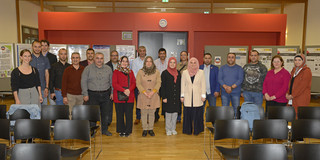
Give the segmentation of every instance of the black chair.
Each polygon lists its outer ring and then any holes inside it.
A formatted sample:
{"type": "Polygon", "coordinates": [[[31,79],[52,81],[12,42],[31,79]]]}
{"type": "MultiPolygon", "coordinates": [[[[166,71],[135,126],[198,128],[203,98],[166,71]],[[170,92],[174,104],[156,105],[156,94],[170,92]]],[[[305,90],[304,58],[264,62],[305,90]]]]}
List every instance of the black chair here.
{"type": "Polygon", "coordinates": [[[90,129],[90,125],[88,120],[58,120],[55,122],[54,133],[54,139],[55,141],[60,140],[75,140],[75,139],[84,141],[85,142],[89,143],[89,146],[76,149],[76,147],[74,146],[67,148],[62,147],[61,150],[61,155],[63,158],[74,159],[82,158],[82,156],[89,148],[90,150],[90,155],[92,155],[91,152],[90,129]]]}
{"type": "Polygon", "coordinates": [[[0,138],[3,139],[8,140],[9,144],[9,146],[11,146],[10,135],[10,120],[4,119],[0,119],[0,138]]]}
{"type": "Polygon", "coordinates": [[[48,120],[27,119],[26,119],[17,119],[15,125],[14,130],[14,134],[15,140],[19,140],[32,139],[38,138],[44,140],[50,140],[50,121],[48,120]]]}
{"type": "Polygon", "coordinates": [[[236,120],[216,120],[215,125],[214,139],[215,143],[214,144],[217,150],[221,153],[220,156],[225,158],[226,159],[238,159],[239,155],[239,148],[236,148],[235,144],[232,144],[233,148],[227,148],[220,146],[218,146],[215,144],[217,140],[234,139],[242,140],[246,140],[248,141],[250,140],[249,129],[249,124],[247,120],[240,120],[234,119],[236,120]]]}
{"type": "MultiPolygon", "coordinates": [[[[214,106],[210,106],[206,108],[206,122],[211,122],[213,126],[216,120],[230,120],[234,118],[234,111],[232,107],[230,106],[220,106],[222,107],[214,106]]],[[[211,138],[213,135],[214,131],[214,127],[207,126],[205,127],[210,131],[209,140],[209,156],[206,150],[206,146],[204,146],[204,151],[207,157],[208,158],[212,159],[213,157],[212,145],[211,138]]],[[[204,144],[206,144],[206,134],[204,134],[204,144]]],[[[204,133],[206,133],[205,131],[204,133]]]]}
{"type": "Polygon", "coordinates": [[[30,114],[27,110],[23,109],[17,109],[13,114],[9,116],[10,121],[11,120],[26,119],[30,119],[30,114]]]}
{"type": "Polygon", "coordinates": [[[0,144],[0,160],[6,160],[6,144],[0,144]]]}
{"type": "Polygon", "coordinates": [[[293,122],[291,121],[295,120],[296,115],[295,110],[293,107],[289,106],[269,106],[268,109],[268,114],[267,112],[268,119],[284,119],[288,122],[293,122]]]}
{"type": "Polygon", "coordinates": [[[240,156],[240,160],[287,160],[287,152],[285,146],[281,144],[244,144],[240,146],[240,150],[239,152],[240,156]]]}
{"type": "Polygon", "coordinates": [[[59,145],[51,144],[16,144],[13,148],[12,153],[11,160],[60,160],[61,154],[61,149],[59,145]]]}
{"type": "Polygon", "coordinates": [[[7,119],[6,116],[6,105],[0,105],[0,119],[7,119]]]}
{"type": "Polygon", "coordinates": [[[302,119],[298,120],[294,120],[292,124],[292,140],[300,140],[304,138],[311,138],[320,139],[320,120],[314,119],[302,119]]]}
{"type": "Polygon", "coordinates": [[[320,107],[298,107],[298,119],[320,119],[320,107]]]}
{"type": "Polygon", "coordinates": [[[287,140],[288,138],[288,134],[287,121],[283,119],[270,119],[268,120],[254,120],[253,125],[253,131],[252,140],[264,139],[268,138],[275,139],[287,140]]]}
{"type": "Polygon", "coordinates": [[[41,108],[41,119],[46,120],[50,120],[52,121],[60,119],[69,119],[69,106],[67,105],[43,105],[41,108]]]}
{"type": "Polygon", "coordinates": [[[319,160],[320,154],[320,144],[294,144],[293,147],[293,160],[319,160]]]}

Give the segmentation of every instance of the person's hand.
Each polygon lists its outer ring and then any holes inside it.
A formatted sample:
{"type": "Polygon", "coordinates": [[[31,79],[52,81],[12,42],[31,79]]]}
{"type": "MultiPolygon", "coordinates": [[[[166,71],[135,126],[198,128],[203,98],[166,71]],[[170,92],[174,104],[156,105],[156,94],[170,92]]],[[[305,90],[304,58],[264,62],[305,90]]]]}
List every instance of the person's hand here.
{"type": "Polygon", "coordinates": [[[148,94],[148,98],[151,99],[151,97],[156,93],[153,91],[148,94]]]}
{"type": "Polygon", "coordinates": [[[21,104],[20,100],[18,99],[16,99],[15,104],[21,104]]]}
{"type": "Polygon", "coordinates": [[[166,103],[167,103],[167,99],[163,99],[163,102],[166,103]]]}
{"type": "Polygon", "coordinates": [[[276,99],[276,98],[274,95],[269,98],[272,100],[276,99]]]}
{"type": "Polygon", "coordinates": [[[56,96],[55,93],[51,93],[50,96],[51,100],[52,99],[56,96]]]}
{"type": "Polygon", "coordinates": [[[43,99],[41,95],[40,94],[39,99],[40,103],[44,102],[43,101],[43,99]]]}
{"type": "Polygon", "coordinates": [[[265,94],[265,98],[268,102],[269,101],[271,100],[269,95],[267,93],[265,94]]]}
{"type": "Polygon", "coordinates": [[[89,96],[84,96],[83,98],[84,102],[87,102],[89,100],[89,96]]]}
{"type": "Polygon", "coordinates": [[[230,94],[232,92],[232,88],[229,86],[227,86],[226,89],[225,89],[228,94],[230,94]]]}
{"type": "Polygon", "coordinates": [[[48,89],[49,88],[45,88],[44,91],[44,95],[42,96],[47,97],[48,97],[48,92],[49,94],[48,89]]]}
{"type": "Polygon", "coordinates": [[[127,88],[124,92],[125,95],[129,96],[130,94],[130,90],[128,89],[127,88]]]}
{"type": "Polygon", "coordinates": [[[241,93],[241,97],[243,97],[243,93],[241,93]]]}
{"type": "Polygon", "coordinates": [[[207,98],[201,98],[201,99],[203,103],[206,99],[207,98]]]}
{"type": "Polygon", "coordinates": [[[63,103],[67,105],[68,104],[68,100],[67,97],[64,97],[63,99],[63,103]]]}
{"type": "Polygon", "coordinates": [[[293,99],[293,96],[288,94],[286,94],[286,99],[291,100],[293,99]]]}
{"type": "Polygon", "coordinates": [[[219,96],[219,92],[214,92],[214,96],[217,97],[219,96]]]}
{"type": "Polygon", "coordinates": [[[148,97],[148,93],[146,92],[142,93],[147,97],[148,97]]]}
{"type": "Polygon", "coordinates": [[[233,88],[231,89],[234,89],[238,86],[235,84],[234,83],[231,87],[233,88]]]}
{"type": "Polygon", "coordinates": [[[180,98],[181,102],[183,103],[184,102],[184,98],[180,98]]]}
{"type": "Polygon", "coordinates": [[[113,100],[113,94],[110,94],[110,100],[113,100]]]}

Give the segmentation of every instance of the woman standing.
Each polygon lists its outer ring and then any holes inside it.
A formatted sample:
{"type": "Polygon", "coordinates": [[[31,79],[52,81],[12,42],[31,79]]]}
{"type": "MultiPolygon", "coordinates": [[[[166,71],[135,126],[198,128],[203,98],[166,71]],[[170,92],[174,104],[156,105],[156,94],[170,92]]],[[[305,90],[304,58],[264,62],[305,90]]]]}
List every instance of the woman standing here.
{"type": "Polygon", "coordinates": [[[294,64],[295,66],[291,72],[291,78],[289,86],[289,90],[286,95],[286,97],[289,101],[288,104],[293,106],[295,109],[297,115],[297,108],[301,106],[308,106],[310,102],[311,96],[311,86],[312,74],[310,69],[306,64],[306,59],[304,55],[300,54],[301,55],[296,55],[294,58],[294,64]]]}
{"type": "Polygon", "coordinates": [[[199,63],[197,59],[193,57],[189,61],[187,70],[186,70],[182,73],[181,84],[181,100],[184,104],[183,128],[183,133],[191,135],[193,133],[194,135],[198,135],[199,133],[203,132],[204,128],[203,119],[203,102],[205,101],[206,95],[206,86],[204,74],[203,70],[199,70],[199,63]]]}
{"type": "Polygon", "coordinates": [[[161,75],[161,93],[163,104],[162,103],[163,112],[165,112],[166,132],[167,135],[175,135],[177,134],[176,129],[176,124],[177,120],[178,112],[181,112],[180,92],[181,84],[181,75],[178,71],[176,67],[177,67],[177,61],[175,57],[171,57],[168,61],[168,67],[161,75]]]}
{"type": "Polygon", "coordinates": [[[141,109],[141,116],[143,132],[141,136],[146,137],[148,132],[151,136],[155,136],[153,129],[155,116],[154,115],[155,110],[160,107],[160,98],[158,92],[160,88],[161,84],[161,79],[159,70],[157,70],[153,60],[151,56],[147,56],[144,61],[143,68],[138,71],[136,78],[136,85],[140,93],[138,96],[138,99],[137,108],[141,109]]]}
{"type": "Polygon", "coordinates": [[[11,74],[11,86],[16,104],[36,104],[40,105],[43,101],[41,93],[41,88],[39,74],[37,69],[33,67],[29,64],[32,59],[31,57],[31,53],[29,50],[25,49],[20,52],[20,55],[21,65],[13,70],[11,74]]]}
{"type": "Polygon", "coordinates": [[[136,86],[136,82],[135,77],[132,70],[130,70],[129,65],[129,61],[127,56],[122,56],[124,57],[121,57],[118,65],[116,70],[113,73],[112,82],[114,99],[116,112],[117,124],[117,131],[121,137],[128,137],[132,132],[133,115],[134,97],[134,90],[136,86]],[[124,95],[123,94],[129,98],[126,99],[122,99],[117,96],[120,94],[124,95]],[[125,116],[126,122],[125,124],[124,120],[124,116],[125,116]]]}
{"type": "Polygon", "coordinates": [[[281,56],[277,55],[272,58],[271,65],[271,70],[267,72],[263,85],[263,94],[266,100],[266,114],[267,116],[268,106],[286,106],[286,105],[288,101],[286,98],[286,93],[288,90],[288,86],[290,79],[290,73],[282,66],[284,66],[284,62],[281,56]]]}

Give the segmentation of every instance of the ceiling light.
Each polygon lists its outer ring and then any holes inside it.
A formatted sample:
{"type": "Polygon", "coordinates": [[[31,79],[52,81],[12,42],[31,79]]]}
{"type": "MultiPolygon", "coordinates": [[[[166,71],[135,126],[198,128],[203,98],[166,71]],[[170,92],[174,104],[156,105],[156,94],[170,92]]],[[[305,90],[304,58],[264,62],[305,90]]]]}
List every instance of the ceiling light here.
{"type": "Polygon", "coordinates": [[[255,8],[225,8],[225,10],[253,10],[255,8]]]}
{"type": "Polygon", "coordinates": [[[95,6],[66,6],[69,8],[75,8],[88,9],[93,9],[98,7],[95,6]]]}

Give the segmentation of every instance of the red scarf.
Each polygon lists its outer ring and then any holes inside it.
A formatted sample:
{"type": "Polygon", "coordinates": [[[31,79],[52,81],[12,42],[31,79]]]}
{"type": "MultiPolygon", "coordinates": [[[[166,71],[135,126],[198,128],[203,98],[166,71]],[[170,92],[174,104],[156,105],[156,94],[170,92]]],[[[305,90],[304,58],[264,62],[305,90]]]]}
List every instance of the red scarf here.
{"type": "Polygon", "coordinates": [[[176,68],[177,64],[177,61],[175,57],[170,57],[168,61],[168,65],[167,70],[174,78],[174,82],[175,84],[177,79],[178,73],[178,72],[176,68]],[[174,60],[176,64],[174,68],[170,68],[170,61],[173,60],[174,60]]]}

